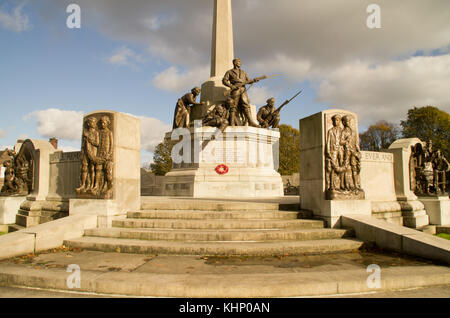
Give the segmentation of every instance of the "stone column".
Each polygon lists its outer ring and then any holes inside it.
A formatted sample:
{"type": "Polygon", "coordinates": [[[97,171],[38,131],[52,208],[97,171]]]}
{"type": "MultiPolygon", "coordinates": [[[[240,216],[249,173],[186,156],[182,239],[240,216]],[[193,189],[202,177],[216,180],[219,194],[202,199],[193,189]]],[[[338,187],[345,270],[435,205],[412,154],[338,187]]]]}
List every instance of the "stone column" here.
{"type": "Polygon", "coordinates": [[[50,157],[56,150],[50,142],[43,140],[34,140],[26,139],[23,143],[18,154],[23,153],[33,164],[33,184],[31,193],[27,197],[25,201],[21,204],[16,217],[16,224],[26,227],[37,225],[41,223],[42,208],[49,192],[50,159],[50,157]]]}
{"type": "Polygon", "coordinates": [[[232,18],[232,9],[231,0],[214,0],[213,23],[211,50],[211,66],[210,79],[202,84],[201,88],[202,90],[200,100],[206,103],[206,107],[195,106],[192,110],[191,115],[191,119],[201,119],[211,109],[218,103],[224,102],[226,99],[225,93],[227,89],[221,82],[226,71],[233,68],[232,60],[234,59],[234,52],[232,18]]]}
{"type": "Polygon", "coordinates": [[[211,58],[211,78],[217,77],[222,78],[226,71],[233,67],[232,62],[234,58],[234,52],[232,18],[232,13],[231,0],[215,0],[214,3],[213,31],[212,35],[211,58]]]}
{"type": "Polygon", "coordinates": [[[411,163],[412,147],[419,143],[423,144],[421,140],[417,138],[407,138],[397,140],[391,144],[387,152],[394,153],[395,166],[395,182],[397,197],[402,207],[402,212],[404,220],[404,225],[410,227],[417,228],[430,224],[448,224],[440,222],[450,222],[450,212],[446,211],[450,206],[450,202],[447,196],[438,197],[434,196],[426,197],[417,197],[412,190],[412,170],[411,163]]]}
{"type": "Polygon", "coordinates": [[[353,134],[355,140],[358,144],[358,126],[356,114],[344,110],[332,109],[321,112],[300,120],[300,206],[302,210],[310,211],[316,216],[326,221],[328,227],[340,227],[340,216],[345,215],[356,214],[371,215],[371,205],[369,200],[364,200],[364,192],[353,193],[351,190],[347,196],[335,193],[331,194],[334,199],[327,199],[327,185],[326,162],[325,158],[328,132],[332,126],[331,120],[334,115],[338,114],[343,117],[347,115],[351,118],[353,134]]]}
{"type": "Polygon", "coordinates": [[[140,210],[140,147],[141,123],[139,118],[125,114],[111,111],[95,111],[84,116],[84,123],[81,160],[80,185],[77,191],[77,199],[71,199],[69,205],[69,214],[98,214],[98,227],[106,227],[111,226],[113,217],[123,215],[129,210],[140,210]],[[96,175],[91,175],[93,170],[96,175]],[[88,173],[84,178],[83,173],[88,173]]]}

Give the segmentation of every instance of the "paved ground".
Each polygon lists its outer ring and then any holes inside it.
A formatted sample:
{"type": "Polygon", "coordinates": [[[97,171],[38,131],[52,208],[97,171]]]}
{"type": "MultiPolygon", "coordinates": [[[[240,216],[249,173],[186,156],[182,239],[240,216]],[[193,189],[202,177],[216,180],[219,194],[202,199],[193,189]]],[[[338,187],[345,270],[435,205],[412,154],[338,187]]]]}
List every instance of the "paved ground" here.
{"type": "Polygon", "coordinates": [[[356,270],[365,269],[371,264],[375,264],[384,269],[394,267],[408,266],[409,267],[433,265],[433,262],[417,258],[404,256],[394,253],[382,253],[378,251],[338,254],[303,256],[261,257],[213,257],[191,256],[109,253],[77,249],[61,248],[36,255],[32,254],[25,256],[0,261],[0,267],[5,264],[14,264],[38,270],[65,269],[71,264],[76,264],[84,271],[149,273],[160,274],[239,274],[268,273],[272,274],[279,273],[295,273],[326,272],[340,270],[356,270]]]}
{"type": "MultiPolygon", "coordinates": [[[[437,286],[422,288],[418,288],[385,292],[364,293],[334,296],[327,295],[326,298],[450,298],[450,285],[445,285],[443,286],[437,286]]],[[[106,295],[99,295],[83,293],[61,292],[52,291],[37,289],[7,287],[0,287],[0,298],[112,298],[112,296],[106,295]]]]}
{"type": "Polygon", "coordinates": [[[435,285],[450,282],[450,267],[415,258],[375,251],[330,255],[270,257],[212,257],[108,253],[75,249],[60,248],[37,255],[29,255],[0,261],[0,297],[94,297],[117,290],[119,295],[146,295],[165,296],[222,297],[248,297],[274,297],[270,293],[279,293],[281,297],[309,295],[328,295],[353,293],[344,297],[450,297],[450,285],[395,291],[390,290],[425,286],[429,283],[435,285]],[[62,293],[48,289],[65,289],[67,277],[71,274],[65,270],[73,263],[81,268],[82,288],[92,293],[62,293]],[[381,278],[385,291],[364,293],[358,293],[366,288],[366,279],[373,272],[367,272],[367,266],[376,263],[381,269],[381,278]],[[19,282],[19,286],[41,287],[45,290],[33,289],[11,288],[11,281],[19,282]],[[266,294],[258,292],[264,289],[266,294]]]}

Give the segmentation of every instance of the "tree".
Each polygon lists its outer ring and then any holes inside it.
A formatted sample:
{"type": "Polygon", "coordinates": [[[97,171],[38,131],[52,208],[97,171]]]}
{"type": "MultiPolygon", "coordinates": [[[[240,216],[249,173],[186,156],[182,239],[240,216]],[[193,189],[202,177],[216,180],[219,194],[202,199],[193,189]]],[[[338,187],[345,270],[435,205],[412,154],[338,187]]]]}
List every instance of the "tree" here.
{"type": "Polygon", "coordinates": [[[289,125],[283,124],[279,126],[280,135],[279,148],[279,167],[278,172],[282,175],[290,175],[294,173],[298,173],[300,164],[299,157],[300,150],[299,149],[300,139],[299,141],[300,136],[299,131],[289,125]]]}
{"type": "Polygon", "coordinates": [[[427,142],[431,140],[433,145],[433,149],[441,149],[441,151],[446,158],[450,158],[450,116],[447,112],[440,110],[436,107],[432,106],[427,106],[423,107],[415,107],[412,109],[408,110],[406,121],[401,121],[401,125],[403,128],[403,136],[406,138],[411,138],[416,137],[423,141],[427,142]]]}
{"type": "Polygon", "coordinates": [[[168,172],[169,172],[172,166],[171,152],[172,150],[173,144],[170,140],[166,139],[161,143],[159,143],[155,149],[153,158],[155,163],[150,164],[150,168],[155,175],[164,176],[168,172]]]}
{"type": "Polygon", "coordinates": [[[387,149],[395,140],[399,138],[400,134],[400,130],[398,126],[392,123],[382,120],[370,126],[366,132],[359,134],[360,140],[360,146],[361,150],[372,151],[379,151],[382,149],[387,149]]]}

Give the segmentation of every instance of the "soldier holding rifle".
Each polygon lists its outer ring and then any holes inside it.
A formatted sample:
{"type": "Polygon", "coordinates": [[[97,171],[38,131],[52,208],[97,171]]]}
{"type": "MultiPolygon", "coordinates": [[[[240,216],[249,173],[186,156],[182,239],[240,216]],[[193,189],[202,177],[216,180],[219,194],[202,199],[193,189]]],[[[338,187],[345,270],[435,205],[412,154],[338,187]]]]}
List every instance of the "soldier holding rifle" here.
{"type": "Polygon", "coordinates": [[[260,126],[252,120],[251,114],[250,107],[250,102],[247,94],[247,90],[245,85],[255,83],[262,79],[268,78],[265,76],[258,78],[250,79],[245,71],[241,69],[241,60],[238,58],[233,60],[234,68],[226,72],[222,82],[223,84],[231,89],[230,94],[234,101],[236,106],[239,107],[241,112],[242,112],[246,122],[251,126],[256,127],[260,126]]]}
{"type": "Polygon", "coordinates": [[[274,106],[275,104],[275,98],[269,98],[266,105],[260,108],[257,115],[257,119],[262,129],[263,128],[267,128],[271,127],[274,128],[278,128],[280,119],[280,112],[282,108],[299,95],[303,91],[300,91],[294,96],[290,99],[285,101],[277,110],[274,106]]]}

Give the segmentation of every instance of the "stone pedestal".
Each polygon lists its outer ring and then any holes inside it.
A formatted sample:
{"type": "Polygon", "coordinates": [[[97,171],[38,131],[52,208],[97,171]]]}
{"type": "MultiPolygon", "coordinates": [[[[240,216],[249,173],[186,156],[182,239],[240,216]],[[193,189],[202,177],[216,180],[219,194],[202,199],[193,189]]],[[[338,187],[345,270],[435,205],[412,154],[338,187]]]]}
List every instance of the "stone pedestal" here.
{"type": "Polygon", "coordinates": [[[353,127],[357,136],[357,118],[355,114],[344,110],[333,109],[324,111],[300,120],[300,205],[301,209],[311,211],[316,216],[326,221],[328,227],[340,227],[340,217],[343,215],[358,214],[371,216],[371,205],[369,200],[359,199],[354,195],[355,199],[338,200],[340,199],[326,200],[326,175],[325,158],[327,134],[330,124],[331,117],[335,114],[350,115],[353,119],[352,127],[353,127]]]}
{"type": "MultiPolygon", "coordinates": [[[[274,164],[274,159],[278,160],[278,153],[279,132],[275,130],[264,129],[251,127],[228,127],[221,137],[211,140],[211,135],[220,132],[214,127],[194,127],[184,131],[183,139],[174,146],[172,158],[177,154],[183,153],[184,159],[174,162],[172,170],[166,174],[163,185],[163,195],[170,196],[210,197],[214,198],[227,197],[278,197],[283,195],[282,178],[276,170],[277,163],[274,164]],[[215,170],[221,164],[226,165],[228,172],[221,174],[215,170]]],[[[165,138],[170,138],[172,133],[168,133],[165,138]]]]}
{"type": "Polygon", "coordinates": [[[16,220],[16,215],[19,209],[21,204],[25,201],[26,197],[24,196],[12,196],[10,197],[0,197],[0,224],[14,224],[16,220]]]}
{"type": "Polygon", "coordinates": [[[409,138],[405,139],[400,139],[391,144],[389,148],[384,152],[392,153],[394,156],[394,168],[395,190],[398,200],[402,208],[403,224],[405,226],[413,228],[419,228],[429,224],[429,218],[424,209],[424,205],[418,201],[418,198],[411,189],[411,171],[410,167],[411,161],[411,147],[422,142],[417,138],[409,138]]]}
{"type": "Polygon", "coordinates": [[[425,226],[429,224],[429,217],[424,209],[424,205],[419,201],[399,201],[401,207],[403,219],[403,225],[412,228],[420,228],[425,226]]]}
{"type": "Polygon", "coordinates": [[[420,202],[425,206],[425,210],[429,217],[429,223],[435,225],[450,225],[450,200],[448,196],[440,196],[438,197],[419,197],[420,202]]]}
{"type": "MultiPolygon", "coordinates": [[[[109,131],[107,135],[112,141],[109,151],[110,155],[109,168],[108,172],[104,167],[99,174],[104,179],[103,183],[107,182],[108,177],[107,174],[111,174],[112,180],[105,185],[111,189],[106,192],[101,192],[97,193],[89,190],[77,191],[77,199],[71,199],[69,202],[69,214],[95,214],[99,216],[99,224],[103,226],[110,225],[111,217],[117,215],[125,215],[128,210],[140,210],[140,147],[141,123],[139,118],[125,114],[111,111],[99,111],[86,114],[84,120],[85,124],[91,118],[97,119],[98,127],[93,127],[99,131],[100,145],[97,154],[99,157],[102,155],[101,146],[104,141],[100,140],[107,134],[101,132],[102,128],[102,121],[107,118],[108,125],[104,125],[109,131]]],[[[106,167],[107,163],[102,166],[106,167]]]]}

